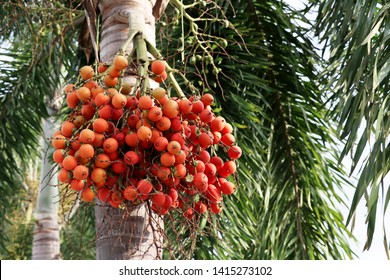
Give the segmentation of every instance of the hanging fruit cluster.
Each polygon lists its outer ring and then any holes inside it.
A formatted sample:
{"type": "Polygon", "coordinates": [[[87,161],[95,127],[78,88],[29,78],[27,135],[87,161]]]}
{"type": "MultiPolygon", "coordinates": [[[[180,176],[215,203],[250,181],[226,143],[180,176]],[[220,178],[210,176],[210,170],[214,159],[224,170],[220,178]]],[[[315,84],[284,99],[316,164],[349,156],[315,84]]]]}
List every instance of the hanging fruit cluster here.
{"type": "MultiPolygon", "coordinates": [[[[148,200],[153,211],[161,215],[175,209],[182,212],[185,217],[191,218],[198,213],[204,213],[209,210],[214,213],[220,213],[223,196],[232,194],[235,190],[235,184],[230,180],[236,171],[236,161],[241,155],[242,151],[235,143],[232,126],[221,116],[216,116],[211,107],[214,100],[212,95],[184,97],[168,97],[166,89],[160,87],[150,90],[144,82],[134,86],[122,81],[121,76],[128,66],[128,58],[118,54],[114,59],[112,65],[101,65],[95,70],[90,66],[85,66],[80,69],[80,79],[75,85],[71,84],[65,87],[67,105],[72,111],[52,138],[52,145],[55,149],[53,156],[54,160],[60,167],[58,174],[59,181],[80,194],[82,200],[88,202],[98,199],[103,203],[108,203],[113,207],[120,207],[128,203],[136,205],[148,200]],[[217,152],[224,154],[223,158],[217,156],[217,152]]],[[[158,82],[163,82],[167,77],[164,61],[155,60],[147,69],[147,75],[158,82]]]]}

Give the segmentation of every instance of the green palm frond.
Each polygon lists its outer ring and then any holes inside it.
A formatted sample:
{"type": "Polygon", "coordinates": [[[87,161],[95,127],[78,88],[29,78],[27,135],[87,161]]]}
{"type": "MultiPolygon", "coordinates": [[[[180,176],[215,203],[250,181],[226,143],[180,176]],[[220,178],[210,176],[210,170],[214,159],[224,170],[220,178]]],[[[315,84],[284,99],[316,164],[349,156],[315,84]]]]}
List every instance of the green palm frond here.
{"type": "MultiPolygon", "coordinates": [[[[44,16],[45,5],[29,9],[27,3],[20,1],[12,1],[1,5],[0,18],[5,23],[0,31],[1,44],[0,49],[0,118],[1,124],[0,141],[0,161],[2,161],[0,189],[3,194],[0,198],[0,218],[5,224],[9,218],[8,214],[17,204],[13,202],[23,190],[21,186],[26,172],[26,165],[29,160],[39,155],[39,145],[38,141],[41,134],[41,119],[49,116],[47,110],[61,86],[75,71],[78,61],[74,36],[73,25],[64,25],[60,31],[57,24],[49,25],[44,16]],[[21,18],[21,14],[14,14],[15,10],[21,8],[26,16],[21,18]],[[10,13],[8,18],[6,13],[10,13]]],[[[0,246],[4,245],[6,234],[1,234],[0,246]]],[[[52,5],[53,1],[45,4],[52,5]]],[[[64,20],[62,16],[58,21],[64,20]]],[[[68,23],[73,19],[69,18],[68,23]]]]}
{"type": "Polygon", "coordinates": [[[390,74],[390,4],[385,1],[364,1],[364,4],[356,1],[336,1],[321,1],[317,26],[319,35],[330,49],[329,65],[325,70],[324,75],[329,81],[329,91],[333,93],[330,100],[334,106],[332,117],[339,123],[340,138],[346,142],[340,158],[342,159],[350,154],[353,164],[350,171],[351,175],[360,165],[362,166],[352,203],[348,222],[350,222],[355,213],[357,206],[363,197],[366,197],[368,215],[367,220],[367,239],[364,249],[370,249],[375,228],[377,208],[380,200],[382,199],[385,213],[390,200],[390,190],[389,185],[384,179],[389,174],[390,168],[389,154],[390,150],[389,140],[390,128],[389,110],[390,74]],[[365,150],[369,151],[367,156],[365,150]]]}
{"type": "MultiPolygon", "coordinates": [[[[244,152],[239,161],[239,188],[234,196],[226,200],[225,209],[219,221],[217,238],[205,234],[195,252],[195,256],[205,255],[201,251],[209,251],[208,257],[238,259],[334,259],[351,258],[352,254],[346,236],[350,236],[336,203],[344,204],[339,194],[343,185],[344,175],[333,153],[332,128],[325,120],[326,112],[318,86],[320,82],[315,65],[321,62],[307,36],[308,29],[294,24],[293,20],[307,21],[280,1],[214,1],[221,9],[207,9],[208,14],[215,13],[230,20],[232,28],[226,28],[219,23],[199,25],[199,31],[205,33],[202,38],[212,38],[209,43],[214,61],[221,72],[216,76],[212,65],[205,63],[207,54],[189,44],[185,49],[185,62],[190,62],[192,57],[197,55],[204,58],[193,66],[188,63],[183,68],[194,83],[209,84],[208,90],[214,91],[222,115],[230,122],[236,124],[235,135],[244,152]],[[212,47],[223,37],[229,42],[226,48],[212,47]]],[[[168,50],[179,50],[182,46],[180,40],[170,40],[166,50],[172,64],[181,59],[181,55],[168,50]]],[[[169,29],[177,34],[168,38],[180,38],[181,26],[169,29]]],[[[189,13],[193,16],[201,14],[202,10],[193,9],[189,13]]],[[[185,35],[189,27],[185,25],[185,35]]]]}

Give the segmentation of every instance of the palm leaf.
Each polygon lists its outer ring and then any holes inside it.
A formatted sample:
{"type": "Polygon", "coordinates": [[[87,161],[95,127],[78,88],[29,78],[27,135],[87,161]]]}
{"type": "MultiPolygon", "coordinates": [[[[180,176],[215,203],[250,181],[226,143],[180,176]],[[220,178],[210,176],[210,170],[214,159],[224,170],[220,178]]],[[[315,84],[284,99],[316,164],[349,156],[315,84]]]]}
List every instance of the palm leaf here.
{"type": "Polygon", "coordinates": [[[365,1],[364,5],[351,1],[323,1],[320,5],[317,29],[323,41],[326,41],[331,53],[329,60],[329,65],[324,72],[324,76],[329,79],[328,90],[333,93],[331,100],[334,105],[330,116],[339,124],[340,138],[345,141],[340,161],[350,153],[353,161],[351,174],[358,165],[362,167],[347,222],[350,222],[363,195],[367,194],[368,215],[367,222],[367,241],[364,248],[369,249],[371,245],[376,221],[376,213],[379,201],[383,201],[384,205],[388,205],[389,197],[384,195],[388,192],[389,186],[384,179],[389,172],[388,152],[390,148],[389,143],[389,101],[387,94],[390,90],[390,51],[388,47],[390,40],[389,32],[390,28],[390,5],[384,1],[365,1]],[[379,200],[379,193],[383,193],[379,200]]]}

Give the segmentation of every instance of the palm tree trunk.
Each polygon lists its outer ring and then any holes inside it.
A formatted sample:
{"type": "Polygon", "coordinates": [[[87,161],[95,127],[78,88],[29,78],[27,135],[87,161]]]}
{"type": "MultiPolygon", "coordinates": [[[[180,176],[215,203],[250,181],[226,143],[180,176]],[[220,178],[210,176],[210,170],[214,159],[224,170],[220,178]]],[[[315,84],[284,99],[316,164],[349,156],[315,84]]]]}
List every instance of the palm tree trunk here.
{"type": "Polygon", "coordinates": [[[59,259],[60,255],[60,239],[59,235],[60,229],[58,222],[58,203],[55,203],[59,193],[57,185],[57,176],[51,176],[53,165],[49,161],[49,154],[48,150],[51,146],[49,140],[55,129],[53,124],[49,119],[43,120],[44,137],[42,145],[42,163],[37,207],[35,215],[36,219],[33,236],[32,259],[35,260],[59,259]]]}
{"type": "MultiPolygon", "coordinates": [[[[127,210],[113,208],[98,204],[95,209],[96,227],[96,255],[97,259],[160,259],[162,254],[161,246],[162,236],[160,232],[163,225],[162,220],[155,216],[151,216],[146,205],[142,204],[135,209],[127,210]]],[[[116,53],[127,38],[129,29],[129,23],[123,20],[120,16],[131,12],[135,17],[135,22],[131,22],[132,30],[136,26],[143,26],[143,34],[147,37],[150,42],[155,43],[155,19],[152,13],[156,0],[100,0],[99,7],[102,17],[101,41],[100,46],[100,57],[102,62],[107,62],[111,61],[116,53]]],[[[134,83],[135,78],[131,76],[127,76],[123,79],[130,83],[134,83]]],[[[126,52],[130,53],[132,46],[131,44],[126,52]]]]}

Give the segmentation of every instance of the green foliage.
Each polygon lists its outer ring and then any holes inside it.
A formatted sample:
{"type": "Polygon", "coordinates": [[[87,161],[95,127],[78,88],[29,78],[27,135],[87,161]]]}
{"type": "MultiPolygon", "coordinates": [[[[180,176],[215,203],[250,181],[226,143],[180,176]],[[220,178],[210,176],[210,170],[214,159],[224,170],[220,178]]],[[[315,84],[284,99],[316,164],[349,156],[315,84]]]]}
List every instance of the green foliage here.
{"type": "Polygon", "coordinates": [[[18,189],[13,196],[9,196],[9,201],[8,202],[11,206],[5,205],[11,208],[8,209],[1,209],[2,213],[6,214],[5,219],[1,219],[0,233],[2,237],[2,242],[0,242],[0,259],[5,260],[24,260],[31,259],[33,234],[34,223],[32,219],[32,214],[34,206],[34,202],[36,201],[36,182],[30,182],[27,190],[23,188],[18,189]]]}
{"type": "MultiPolygon", "coordinates": [[[[330,101],[334,108],[331,112],[331,116],[338,124],[339,136],[345,143],[340,160],[350,154],[353,162],[350,172],[353,173],[357,167],[362,166],[352,203],[348,223],[353,218],[358,204],[364,196],[366,201],[368,214],[367,219],[367,240],[364,248],[369,249],[371,245],[375,227],[378,204],[382,201],[385,215],[390,199],[390,189],[383,179],[389,174],[390,168],[389,155],[390,151],[389,138],[390,131],[389,102],[388,94],[390,90],[390,46],[390,4],[386,1],[363,1],[364,3],[349,0],[345,1],[321,1],[317,26],[318,33],[330,51],[329,65],[324,72],[324,77],[329,80],[328,89],[332,94],[330,101]],[[367,158],[363,151],[369,151],[367,158]]],[[[386,233],[384,233],[384,243],[389,244],[386,240],[386,233]]],[[[390,257],[386,244],[387,253],[390,257]]]]}
{"type": "MultiPolygon", "coordinates": [[[[289,10],[282,1],[213,1],[205,10],[195,8],[186,11],[195,19],[201,14],[230,20],[230,28],[226,28],[220,21],[197,21],[199,36],[184,47],[184,65],[179,64],[182,54],[176,51],[182,48],[181,40],[170,40],[164,48],[170,63],[180,67],[191,81],[204,87],[203,91],[210,90],[216,94],[216,102],[225,118],[236,125],[235,136],[244,152],[239,161],[239,187],[235,195],[226,201],[223,213],[219,219],[217,232],[203,235],[195,248],[194,257],[238,259],[340,259],[353,257],[346,238],[349,233],[344,224],[342,216],[334,202],[344,203],[339,195],[344,175],[333,154],[334,145],[330,125],[324,121],[326,112],[318,86],[317,72],[315,66],[321,62],[307,36],[308,29],[294,24],[293,19],[306,21],[304,17],[289,10]],[[208,58],[212,54],[214,65],[208,58]],[[221,44],[223,37],[228,44],[221,44]],[[199,47],[199,39],[204,47],[199,47]]],[[[180,24],[167,29],[165,36],[172,38],[180,38],[181,28],[180,24]]],[[[184,35],[193,36],[190,25],[184,25],[184,35]]]]}
{"type": "Polygon", "coordinates": [[[95,249],[95,236],[94,209],[89,205],[82,205],[77,210],[74,215],[70,220],[65,222],[60,234],[61,234],[61,255],[62,259],[69,260],[90,260],[95,259],[96,250],[95,249]]]}
{"type": "MultiPolygon", "coordinates": [[[[55,1],[47,1],[43,3],[36,1],[10,1],[1,5],[0,10],[0,20],[2,24],[0,31],[0,120],[2,124],[0,131],[0,159],[2,166],[0,173],[0,190],[3,195],[0,198],[0,220],[5,224],[10,222],[9,218],[16,205],[13,201],[23,193],[22,184],[25,180],[26,168],[25,164],[31,159],[39,156],[39,146],[38,139],[42,132],[41,125],[41,119],[49,116],[47,108],[61,98],[57,93],[62,83],[74,74],[78,62],[74,35],[74,29],[77,25],[73,24],[72,17],[72,9],[64,9],[62,2],[55,6],[55,1]]],[[[8,234],[0,234],[0,247],[5,248],[5,240],[8,234]]]]}

